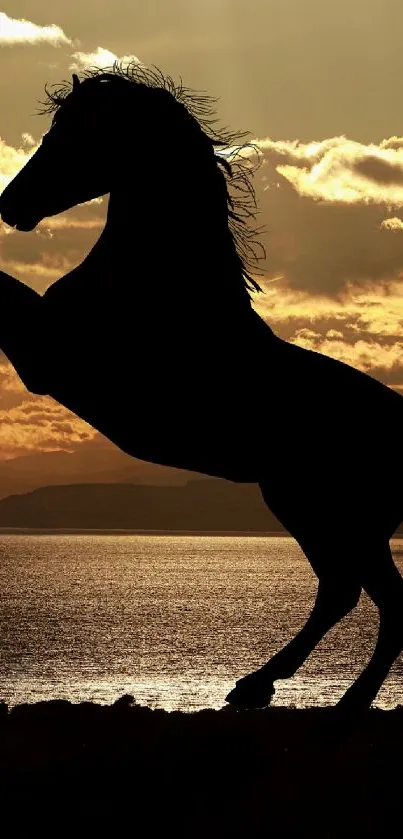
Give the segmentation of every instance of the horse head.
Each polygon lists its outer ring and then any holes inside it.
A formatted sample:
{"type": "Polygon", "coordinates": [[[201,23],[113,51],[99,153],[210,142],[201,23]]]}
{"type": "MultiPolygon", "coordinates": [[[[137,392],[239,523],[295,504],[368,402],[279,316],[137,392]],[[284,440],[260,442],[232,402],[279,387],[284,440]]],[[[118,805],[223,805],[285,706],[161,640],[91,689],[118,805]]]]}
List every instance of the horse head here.
{"type": "Polygon", "coordinates": [[[124,167],[127,161],[120,147],[129,134],[132,143],[135,136],[141,133],[140,128],[145,124],[147,132],[152,131],[152,125],[161,114],[162,95],[173,99],[167,91],[149,88],[144,84],[128,85],[124,77],[111,73],[101,73],[80,81],[78,74],[73,74],[71,85],[55,95],[51,94],[51,110],[55,111],[50,128],[44,135],[38,148],[21,170],[0,195],[0,211],[3,221],[21,231],[31,231],[45,217],[58,214],[78,204],[86,202],[111,192],[114,183],[124,176],[124,167]]]}
{"type": "Polygon", "coordinates": [[[228,275],[230,287],[238,289],[243,300],[250,290],[260,288],[247,270],[247,265],[256,266],[263,249],[253,236],[260,229],[249,226],[256,206],[254,191],[249,179],[252,167],[241,153],[245,144],[235,145],[247,132],[216,131],[212,97],[190,91],[159,72],[136,66],[129,70],[113,67],[112,71],[88,70],[81,79],[73,73],[72,81],[47,94],[46,108],[38,113],[53,113],[52,121],[38,148],[0,196],[0,213],[4,222],[20,231],[32,231],[43,218],[58,214],[75,206],[110,194],[107,227],[115,244],[119,233],[135,217],[140,226],[136,228],[145,251],[155,246],[152,237],[159,222],[159,235],[167,246],[170,260],[187,268],[196,251],[205,271],[215,262],[222,277],[228,275]],[[215,147],[226,147],[232,163],[215,147]]]}

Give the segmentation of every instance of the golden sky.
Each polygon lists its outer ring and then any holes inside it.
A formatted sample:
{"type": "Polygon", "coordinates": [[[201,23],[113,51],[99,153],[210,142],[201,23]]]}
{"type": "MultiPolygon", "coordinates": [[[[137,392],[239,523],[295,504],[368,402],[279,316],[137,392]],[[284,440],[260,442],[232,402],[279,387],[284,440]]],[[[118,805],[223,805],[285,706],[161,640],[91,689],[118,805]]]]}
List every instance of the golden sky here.
{"type": "MultiPolygon", "coordinates": [[[[50,117],[34,115],[46,84],[57,83],[89,65],[110,65],[115,58],[137,57],[144,65],[156,65],[186,85],[219,96],[218,113],[221,124],[250,132],[250,138],[262,148],[262,164],[254,179],[260,213],[257,221],[268,229],[263,238],[267,254],[261,281],[266,293],[255,300],[260,312],[281,337],[340,358],[403,391],[403,110],[401,103],[403,4],[400,0],[340,0],[334,5],[318,0],[152,0],[142,4],[126,0],[55,3],[48,0],[3,2],[0,17],[0,191],[20,169],[47,130],[50,117]]],[[[0,223],[1,268],[41,291],[80,262],[99,236],[105,218],[106,201],[81,206],[44,222],[30,233],[14,231],[0,223]]],[[[94,431],[51,400],[29,394],[0,353],[0,459],[40,451],[85,449],[96,436],[94,431]]]]}

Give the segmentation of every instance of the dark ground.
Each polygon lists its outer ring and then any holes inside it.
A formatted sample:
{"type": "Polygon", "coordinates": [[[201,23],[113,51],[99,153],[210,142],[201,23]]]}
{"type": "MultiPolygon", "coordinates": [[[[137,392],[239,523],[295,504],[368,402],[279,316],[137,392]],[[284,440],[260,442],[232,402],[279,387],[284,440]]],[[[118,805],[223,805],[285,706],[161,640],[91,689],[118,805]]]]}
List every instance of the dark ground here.
{"type": "Polygon", "coordinates": [[[62,701],[17,706],[10,711],[0,704],[0,768],[1,822],[15,835],[54,835],[91,836],[100,835],[148,837],[160,836],[207,837],[243,836],[249,838],[291,835],[296,837],[393,836],[402,834],[403,773],[402,769],[403,707],[387,712],[375,709],[353,718],[341,717],[330,709],[303,710],[272,708],[262,711],[237,712],[229,707],[219,711],[204,711],[191,714],[158,712],[130,704],[130,697],[123,697],[110,707],[86,703],[75,705],[62,701]]]}

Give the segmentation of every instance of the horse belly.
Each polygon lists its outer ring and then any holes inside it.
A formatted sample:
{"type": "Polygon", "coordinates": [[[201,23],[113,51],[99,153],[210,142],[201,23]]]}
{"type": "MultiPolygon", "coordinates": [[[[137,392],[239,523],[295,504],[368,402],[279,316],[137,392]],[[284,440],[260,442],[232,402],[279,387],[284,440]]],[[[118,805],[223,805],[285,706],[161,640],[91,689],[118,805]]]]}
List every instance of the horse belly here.
{"type": "Polygon", "coordinates": [[[104,388],[94,389],[94,385],[89,378],[88,387],[54,387],[50,395],[128,454],[136,458],[161,465],[194,471],[238,482],[255,482],[260,478],[257,457],[258,449],[250,440],[245,427],[245,418],[221,400],[203,402],[200,398],[196,401],[170,393],[154,384],[153,388],[132,386],[136,394],[136,402],[130,394],[130,385],[116,389],[104,388]]]}
{"type": "Polygon", "coordinates": [[[258,480],[257,448],[253,445],[245,432],[245,425],[234,416],[228,416],[228,406],[216,406],[208,410],[186,399],[179,400],[159,400],[155,403],[150,399],[148,406],[137,413],[131,412],[132,419],[124,423],[117,423],[119,438],[113,440],[127,453],[140,459],[172,467],[184,469],[241,482],[254,482],[258,480]]]}

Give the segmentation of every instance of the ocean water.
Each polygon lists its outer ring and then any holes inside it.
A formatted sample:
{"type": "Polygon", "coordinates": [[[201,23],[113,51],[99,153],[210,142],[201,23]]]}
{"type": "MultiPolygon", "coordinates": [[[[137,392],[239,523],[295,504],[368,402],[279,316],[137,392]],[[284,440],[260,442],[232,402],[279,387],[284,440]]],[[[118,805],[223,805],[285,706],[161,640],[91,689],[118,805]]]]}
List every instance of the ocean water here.
{"type": "MultiPolygon", "coordinates": [[[[131,693],[139,703],[155,708],[190,710],[222,707],[235,680],[263,664],[301,628],[313,605],[317,582],[305,557],[292,539],[267,537],[170,536],[82,534],[4,535],[0,535],[0,698],[12,704],[62,697],[76,702],[87,700],[111,703],[124,693],[131,693]]],[[[272,704],[302,707],[334,704],[366,664],[374,646],[378,625],[377,610],[364,594],[357,609],[332,629],[293,678],[277,682],[272,704]]],[[[403,703],[403,675],[401,659],[394,666],[375,704],[386,709],[403,703]]],[[[401,571],[403,564],[403,540],[393,540],[393,553],[401,571]]]]}

